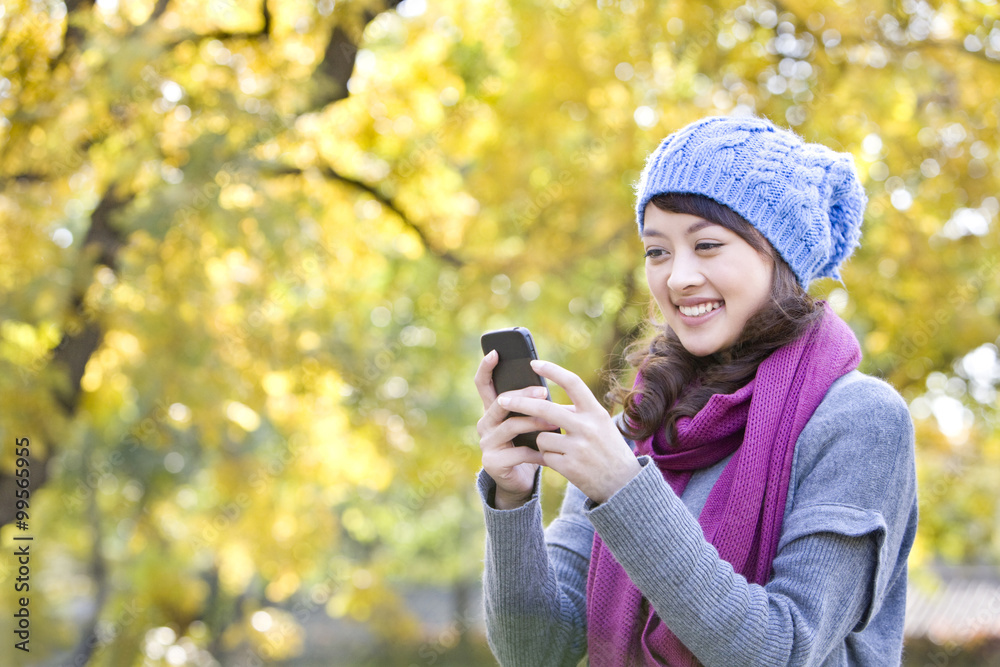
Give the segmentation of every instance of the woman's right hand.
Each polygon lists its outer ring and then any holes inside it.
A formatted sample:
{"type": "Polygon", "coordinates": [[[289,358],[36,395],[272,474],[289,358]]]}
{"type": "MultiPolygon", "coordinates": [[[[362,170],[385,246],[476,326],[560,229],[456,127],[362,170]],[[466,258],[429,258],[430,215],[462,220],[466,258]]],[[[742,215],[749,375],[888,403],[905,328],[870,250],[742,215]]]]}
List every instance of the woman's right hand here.
{"type": "MultiPolygon", "coordinates": [[[[542,462],[542,455],[537,451],[528,447],[513,445],[512,441],[515,435],[537,431],[553,430],[554,426],[541,419],[523,416],[507,418],[509,412],[497,402],[498,396],[492,383],[492,372],[498,361],[497,351],[492,351],[482,359],[475,376],[475,384],[484,405],[484,414],[477,424],[477,430],[479,434],[483,468],[496,483],[495,502],[496,509],[513,509],[521,506],[531,498],[536,470],[542,462]]],[[[504,393],[505,396],[520,396],[543,398],[548,394],[543,387],[529,387],[504,393]]]]}

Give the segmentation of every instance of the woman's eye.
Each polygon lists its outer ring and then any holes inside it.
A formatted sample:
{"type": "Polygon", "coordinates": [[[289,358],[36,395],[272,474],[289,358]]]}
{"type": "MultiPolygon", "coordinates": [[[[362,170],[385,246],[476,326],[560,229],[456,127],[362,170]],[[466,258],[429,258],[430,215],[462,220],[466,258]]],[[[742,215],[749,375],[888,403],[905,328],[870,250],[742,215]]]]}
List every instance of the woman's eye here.
{"type": "Polygon", "coordinates": [[[723,243],[705,242],[700,242],[696,244],[696,250],[703,251],[707,251],[716,249],[722,247],[723,243]]]}
{"type": "Polygon", "coordinates": [[[660,248],[649,248],[644,252],[644,257],[648,259],[654,258],[658,258],[662,257],[666,254],[664,250],[660,248]]]}

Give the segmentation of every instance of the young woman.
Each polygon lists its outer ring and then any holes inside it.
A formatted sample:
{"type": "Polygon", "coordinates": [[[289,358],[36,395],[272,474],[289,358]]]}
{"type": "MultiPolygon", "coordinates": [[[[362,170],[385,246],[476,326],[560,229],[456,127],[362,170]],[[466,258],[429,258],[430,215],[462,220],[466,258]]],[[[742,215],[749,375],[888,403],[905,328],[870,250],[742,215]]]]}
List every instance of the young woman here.
{"type": "Polygon", "coordinates": [[[577,375],[548,361],[532,362],[537,373],[564,388],[573,405],[555,405],[530,388],[497,396],[490,381],[496,353],[485,356],[474,379],[486,411],[479,423],[483,467],[479,477],[487,528],[484,593],[489,642],[501,665],[576,665],[585,654],[591,665],[889,665],[901,662],[908,556],[917,524],[913,431],[906,404],[888,384],[857,371],[861,348],[848,326],[826,305],[804,291],[815,277],[834,277],[858,243],[866,199],[850,157],[810,143],[759,118],[707,118],[670,135],[648,159],[637,189],[637,217],[649,286],[663,319],[627,358],[637,371],[634,387],[611,392],[624,409],[614,420],[577,375]],[[543,529],[538,495],[540,465],[556,471],[569,481],[560,516],[543,529]],[[510,443],[516,433],[562,429],[537,436],[538,451],[510,443]]]}

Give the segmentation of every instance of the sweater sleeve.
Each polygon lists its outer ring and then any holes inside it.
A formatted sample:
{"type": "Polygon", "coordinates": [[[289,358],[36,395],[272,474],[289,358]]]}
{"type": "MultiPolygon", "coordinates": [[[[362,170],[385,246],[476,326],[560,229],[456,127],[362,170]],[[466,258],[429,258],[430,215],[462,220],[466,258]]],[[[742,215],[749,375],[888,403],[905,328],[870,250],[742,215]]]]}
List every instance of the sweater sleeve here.
{"type": "Polygon", "coordinates": [[[811,534],[787,544],[776,556],[774,577],[766,587],[748,583],[704,538],[700,526],[662,478],[654,464],[647,464],[639,475],[608,502],[591,511],[591,518],[605,542],[664,622],[705,666],[820,665],[831,643],[842,640],[860,618],[876,549],[868,538],[825,533],[811,534]],[[643,506],[650,512],[641,530],[617,519],[614,504],[643,506]]]}
{"type": "MultiPolygon", "coordinates": [[[[730,566],[704,538],[698,523],[647,458],[640,474],[602,505],[584,508],[605,543],[665,623],[705,666],[816,665],[846,663],[845,640],[852,632],[860,632],[879,611],[886,591],[894,581],[905,580],[905,563],[912,534],[910,527],[915,500],[912,427],[906,407],[898,395],[874,381],[829,395],[797,443],[795,473],[772,580],[765,586],[750,584],[730,566]],[[640,507],[645,517],[640,526],[633,518],[640,507]],[[843,659],[827,660],[839,652],[843,659]]],[[[898,650],[891,648],[878,664],[899,664],[898,650]]],[[[898,619],[901,639],[902,615],[898,619]]]]}
{"type": "Polygon", "coordinates": [[[478,486],[485,514],[486,540],[483,586],[488,643],[501,666],[563,665],[571,667],[576,665],[586,652],[586,579],[594,531],[592,524],[583,514],[584,495],[572,485],[568,485],[560,515],[544,530],[542,524],[538,474],[533,495],[525,505],[513,510],[497,510],[489,504],[496,484],[485,471],[480,471],[478,486]]]}

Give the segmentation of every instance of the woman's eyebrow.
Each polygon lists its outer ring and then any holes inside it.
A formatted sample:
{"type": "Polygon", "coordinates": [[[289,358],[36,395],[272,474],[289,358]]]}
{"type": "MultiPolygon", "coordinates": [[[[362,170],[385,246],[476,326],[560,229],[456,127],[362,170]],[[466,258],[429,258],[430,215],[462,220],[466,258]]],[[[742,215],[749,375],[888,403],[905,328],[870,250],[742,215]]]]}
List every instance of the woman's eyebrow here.
{"type": "MultiPolygon", "coordinates": [[[[684,232],[689,235],[697,232],[706,227],[718,224],[711,221],[702,219],[695,222],[684,232]]],[[[659,231],[647,228],[643,228],[642,237],[653,236],[666,238],[666,234],[659,231]]]]}
{"type": "Polygon", "coordinates": [[[707,220],[699,220],[691,225],[687,230],[686,234],[690,235],[708,226],[717,224],[707,220]]]}

